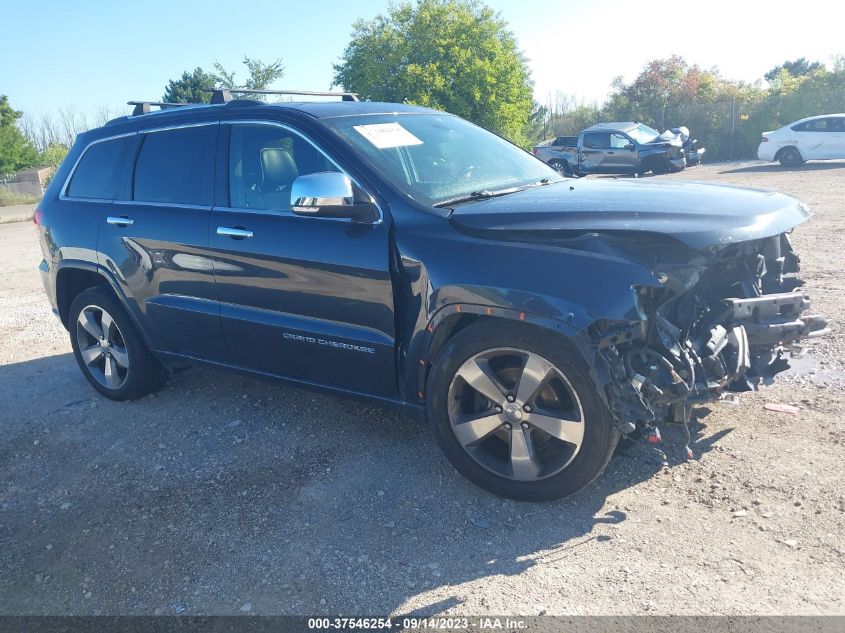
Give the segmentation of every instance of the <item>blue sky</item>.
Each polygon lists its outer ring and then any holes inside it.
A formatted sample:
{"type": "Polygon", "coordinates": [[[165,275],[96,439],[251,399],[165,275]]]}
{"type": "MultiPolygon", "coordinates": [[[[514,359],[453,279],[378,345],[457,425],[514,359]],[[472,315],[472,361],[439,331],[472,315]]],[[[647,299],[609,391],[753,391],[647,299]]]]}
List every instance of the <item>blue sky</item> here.
{"type": "MultiPolygon", "coordinates": [[[[197,66],[210,70],[215,59],[230,69],[239,68],[244,54],[263,59],[283,58],[288,74],[276,86],[319,90],[329,88],[333,68],[349,39],[352,22],[359,17],[370,18],[387,9],[388,0],[313,0],[309,2],[190,0],[127,2],[97,0],[12,2],[2,11],[3,36],[0,40],[0,93],[8,95],[14,107],[34,114],[69,106],[88,113],[106,105],[117,112],[128,99],[160,99],[167,80],[197,66]]],[[[537,99],[544,102],[555,89],[591,100],[602,100],[616,74],[631,79],[648,59],[676,54],[707,67],[716,66],[729,78],[755,80],[776,63],[802,56],[827,62],[833,54],[845,53],[845,4],[838,2],[763,2],[714,0],[630,2],[607,0],[600,3],[564,0],[487,0],[506,19],[530,61],[537,99]]]]}

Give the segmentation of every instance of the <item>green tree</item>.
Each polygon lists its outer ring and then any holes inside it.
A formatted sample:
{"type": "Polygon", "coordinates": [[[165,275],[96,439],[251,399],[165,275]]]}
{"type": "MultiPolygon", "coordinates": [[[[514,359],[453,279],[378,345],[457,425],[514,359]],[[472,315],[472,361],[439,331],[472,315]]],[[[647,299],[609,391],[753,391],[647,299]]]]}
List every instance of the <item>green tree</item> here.
{"type": "Polygon", "coordinates": [[[415,104],[448,111],[506,136],[516,143],[527,145],[526,135],[533,106],[532,83],[526,61],[507,25],[495,11],[475,0],[419,0],[416,5],[409,3],[391,5],[387,15],[380,15],[370,21],[360,20],[353,25],[352,39],[346,48],[339,64],[334,66],[334,84],[355,92],[367,99],[415,104]]]}
{"type": "Polygon", "coordinates": [[[801,118],[841,111],[845,89],[845,65],[841,56],[833,59],[833,67],[829,69],[822,65],[803,75],[793,75],[787,68],[782,68],[778,74],[771,79],[767,95],[761,106],[751,117],[748,134],[759,139],[760,132],[775,129],[801,118]]]}
{"type": "Polygon", "coordinates": [[[171,103],[206,103],[210,101],[211,95],[208,91],[215,88],[215,77],[205,72],[201,67],[197,67],[191,72],[183,72],[180,78],[168,82],[161,101],[171,103]]]}
{"type": "Polygon", "coordinates": [[[0,95],[0,174],[11,173],[35,165],[38,161],[37,150],[19,129],[16,122],[22,116],[22,112],[14,110],[10,105],[6,95],[0,95]]]}
{"type": "MultiPolygon", "coordinates": [[[[269,89],[272,83],[285,75],[285,67],[281,59],[276,59],[268,63],[245,56],[242,62],[246,67],[248,76],[243,83],[237,82],[235,72],[229,72],[218,62],[213,63],[216,73],[212,75],[213,80],[221,87],[232,89],[241,88],[263,90],[269,89]]],[[[262,98],[256,95],[249,98],[262,98]]],[[[237,89],[232,91],[237,93],[237,89]]]]}
{"type": "Polygon", "coordinates": [[[673,56],[668,58],[649,61],[635,79],[626,85],[620,76],[613,81],[613,93],[605,106],[606,113],[612,117],[650,122],[660,127],[664,124],[662,120],[665,109],[694,102],[703,103],[712,101],[719,91],[721,79],[716,70],[705,70],[696,65],[690,66],[681,56],[673,56]]]}
{"type": "Polygon", "coordinates": [[[52,144],[46,148],[39,154],[38,161],[39,166],[41,166],[57,168],[67,155],[69,150],[67,146],[60,144],[52,144]]]}
{"type": "Polygon", "coordinates": [[[784,70],[794,77],[799,77],[808,75],[824,67],[820,62],[809,62],[803,57],[800,58],[792,61],[785,61],[784,63],[773,68],[764,75],[765,79],[770,82],[776,79],[780,74],[784,70]]]}
{"type": "Polygon", "coordinates": [[[759,85],[727,80],[715,69],[704,69],[696,65],[690,65],[680,56],[649,61],[633,81],[626,83],[619,78],[613,84],[614,91],[600,114],[604,120],[626,120],[641,121],[661,130],[675,125],[686,125],[707,148],[706,158],[711,160],[753,155],[757,140],[746,134],[751,123],[739,115],[755,112],[765,97],[765,92],[759,85]]]}
{"type": "Polygon", "coordinates": [[[538,114],[545,115],[540,128],[535,124],[532,128],[532,140],[539,141],[558,136],[568,136],[577,135],[581,130],[594,124],[600,120],[600,113],[598,104],[585,102],[575,96],[558,92],[554,96],[549,95],[547,105],[541,107],[539,112],[532,113],[532,121],[536,121],[538,114]]]}

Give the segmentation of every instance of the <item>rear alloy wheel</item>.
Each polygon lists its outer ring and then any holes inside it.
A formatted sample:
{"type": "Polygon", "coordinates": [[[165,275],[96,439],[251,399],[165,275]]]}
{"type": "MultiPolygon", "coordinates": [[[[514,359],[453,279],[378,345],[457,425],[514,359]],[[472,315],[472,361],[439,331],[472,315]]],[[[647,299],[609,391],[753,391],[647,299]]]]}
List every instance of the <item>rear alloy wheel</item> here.
{"type": "Polygon", "coordinates": [[[73,351],[78,364],[88,382],[102,395],[115,400],[126,400],[140,397],[160,387],[164,383],[165,371],[148,350],[134,324],[111,291],[105,287],[93,287],[84,291],[77,296],[70,308],[68,321],[73,351]]]}
{"type": "Polygon", "coordinates": [[[609,460],[618,438],[609,415],[580,359],[564,344],[552,346],[532,329],[514,327],[507,324],[492,323],[472,327],[459,333],[446,347],[436,362],[429,380],[429,417],[442,448],[455,467],[475,483],[496,494],[522,500],[550,500],[570,494],[590,483],[601,471],[609,460]]]}
{"type": "Polygon", "coordinates": [[[126,381],[129,370],[129,356],[123,336],[113,318],[104,308],[94,305],[88,305],[79,313],[76,324],[76,335],[81,357],[90,375],[101,385],[111,390],[118,390],[126,381]]]}
{"type": "Polygon", "coordinates": [[[782,149],[779,155],[779,161],[782,166],[791,167],[803,165],[804,160],[797,148],[793,147],[787,147],[782,149]]]}
{"type": "Polygon", "coordinates": [[[567,162],[556,159],[553,159],[547,164],[560,173],[567,176],[571,174],[571,171],[567,162]]]}

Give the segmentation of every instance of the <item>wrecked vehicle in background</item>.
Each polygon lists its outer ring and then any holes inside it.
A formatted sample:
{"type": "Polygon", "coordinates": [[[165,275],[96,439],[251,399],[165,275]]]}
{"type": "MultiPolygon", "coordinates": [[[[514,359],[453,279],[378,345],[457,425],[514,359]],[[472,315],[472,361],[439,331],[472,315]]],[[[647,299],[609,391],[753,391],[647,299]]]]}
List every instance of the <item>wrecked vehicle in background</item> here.
{"type": "MultiPolygon", "coordinates": [[[[754,389],[784,369],[799,340],[824,332],[824,318],[809,315],[788,233],[810,216],[804,204],[774,192],[672,181],[568,180],[508,141],[447,113],[400,104],[362,103],[348,93],[337,103],[265,103],[231,99],[227,91],[216,92],[210,105],[193,105],[150,113],[148,101],[136,103],[136,113],[80,135],[34,213],[43,255],[39,268],[50,303],[69,332],[76,362],[92,387],[111,400],[135,399],[162,385],[165,369],[200,362],[394,406],[428,420],[443,451],[458,471],[492,493],[525,500],[551,500],[584,488],[603,471],[620,437],[656,436],[656,426],[668,419],[687,424],[693,405],[718,400],[726,392],[754,389]]],[[[380,433],[365,417],[355,432],[380,433]]]]}
{"type": "Polygon", "coordinates": [[[660,174],[680,171],[689,165],[698,164],[705,150],[697,147],[697,140],[690,140],[688,128],[674,128],[661,134],[644,124],[635,122],[607,122],[597,124],[581,131],[577,137],[560,136],[532,147],[532,153],[562,174],[572,176],[581,176],[589,174],[643,174],[649,172],[660,174]]]}

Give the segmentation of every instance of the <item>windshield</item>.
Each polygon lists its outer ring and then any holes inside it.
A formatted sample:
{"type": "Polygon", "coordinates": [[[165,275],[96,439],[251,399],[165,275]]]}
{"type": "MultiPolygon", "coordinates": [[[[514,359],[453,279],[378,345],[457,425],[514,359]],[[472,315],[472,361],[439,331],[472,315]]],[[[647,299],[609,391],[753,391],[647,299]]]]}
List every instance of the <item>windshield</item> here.
{"type": "Polygon", "coordinates": [[[455,116],[445,114],[394,114],[329,118],[322,121],[370,159],[391,182],[420,202],[432,205],[463,197],[531,185],[540,181],[560,181],[559,174],[543,162],[498,136],[455,116]]]}
{"type": "Polygon", "coordinates": [[[659,133],[655,130],[644,124],[639,124],[639,125],[626,133],[638,143],[643,144],[649,143],[659,136],[659,133]]]}

